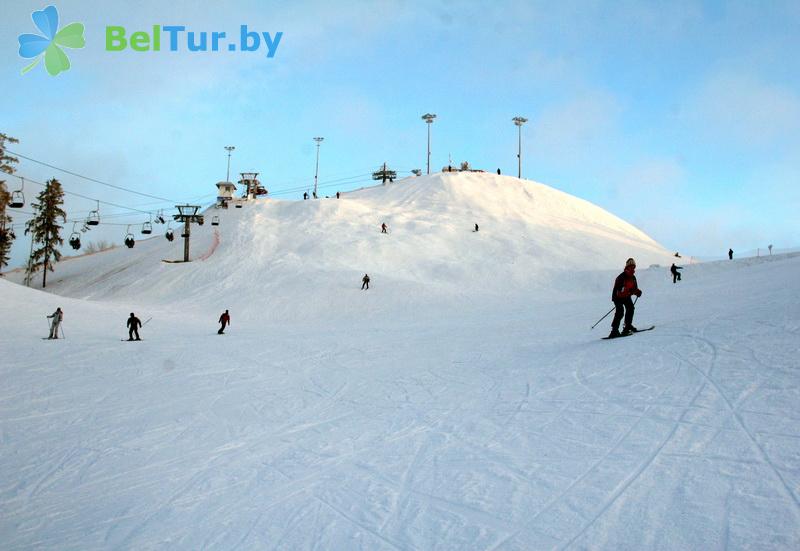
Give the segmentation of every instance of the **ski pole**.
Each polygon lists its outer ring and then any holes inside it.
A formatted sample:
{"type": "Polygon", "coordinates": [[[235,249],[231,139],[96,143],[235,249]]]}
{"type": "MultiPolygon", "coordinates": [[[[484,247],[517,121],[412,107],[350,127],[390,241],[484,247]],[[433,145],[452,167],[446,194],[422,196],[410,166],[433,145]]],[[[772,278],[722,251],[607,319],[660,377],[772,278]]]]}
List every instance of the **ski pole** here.
{"type": "Polygon", "coordinates": [[[143,327],[153,319],[152,317],[148,318],[142,325],[142,327],[143,327]]]}
{"type": "MultiPolygon", "coordinates": [[[[608,312],[589,329],[594,329],[595,325],[596,326],[604,319],[613,311],[616,309],[616,305],[608,312]]],[[[634,300],[633,303],[635,305],[638,299],[638,295],[634,300]]]]}
{"type": "Polygon", "coordinates": [[[594,327],[596,326],[604,319],[613,311],[616,309],[616,305],[613,307],[590,328],[590,330],[595,328],[594,327]]]}
{"type": "Polygon", "coordinates": [[[63,323],[58,325],[61,330],[62,338],[65,339],[65,336],[63,328],[63,323]]]}

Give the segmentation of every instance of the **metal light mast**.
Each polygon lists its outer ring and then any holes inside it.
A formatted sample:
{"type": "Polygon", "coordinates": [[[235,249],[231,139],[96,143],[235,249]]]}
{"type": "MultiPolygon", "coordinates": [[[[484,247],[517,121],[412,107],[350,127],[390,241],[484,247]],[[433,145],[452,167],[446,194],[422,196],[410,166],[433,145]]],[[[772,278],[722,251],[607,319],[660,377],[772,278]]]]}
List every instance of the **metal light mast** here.
{"type": "Polygon", "coordinates": [[[227,158],[228,156],[227,165],[226,182],[230,181],[229,177],[230,169],[230,165],[231,153],[235,148],[235,146],[225,146],[224,148],[228,153],[227,158]]]}
{"type": "Polygon", "coordinates": [[[316,158],[316,162],[314,182],[314,187],[313,198],[315,199],[317,198],[318,180],[319,157],[320,151],[320,145],[324,138],[322,137],[315,137],[313,138],[316,143],[317,151],[316,158]]]}
{"type": "Polygon", "coordinates": [[[434,120],[438,116],[435,114],[427,113],[421,117],[428,125],[427,140],[427,174],[430,174],[430,167],[431,145],[431,125],[434,120]]]}
{"type": "Polygon", "coordinates": [[[528,119],[518,116],[511,119],[517,127],[518,126],[519,131],[518,146],[518,178],[521,178],[521,128],[524,123],[528,122],[528,119]]]}

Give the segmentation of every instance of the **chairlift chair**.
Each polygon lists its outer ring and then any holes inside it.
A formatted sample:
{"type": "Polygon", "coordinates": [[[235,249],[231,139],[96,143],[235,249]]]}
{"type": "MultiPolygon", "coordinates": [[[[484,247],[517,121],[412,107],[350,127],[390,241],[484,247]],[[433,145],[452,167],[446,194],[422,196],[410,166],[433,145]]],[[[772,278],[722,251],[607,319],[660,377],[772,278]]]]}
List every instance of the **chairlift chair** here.
{"type": "Polygon", "coordinates": [[[163,209],[158,211],[158,213],[155,220],[156,223],[163,224],[166,222],[163,213],[163,209]]]}
{"type": "Polygon", "coordinates": [[[168,225],[167,229],[165,233],[165,238],[170,242],[174,241],[174,236],[173,231],[170,226],[171,224],[171,220],[168,224],[168,225]]]}
{"type": "Polygon", "coordinates": [[[99,213],[99,199],[97,202],[97,209],[91,211],[87,217],[86,222],[87,226],[94,226],[99,225],[100,220],[99,213]]]}
{"type": "Polygon", "coordinates": [[[142,234],[148,235],[152,233],[152,225],[151,221],[148,221],[143,223],[141,231],[142,234]]]}
{"type": "Polygon", "coordinates": [[[133,248],[135,244],[135,239],[133,235],[130,231],[130,225],[128,225],[127,232],[127,233],[124,240],[124,244],[129,248],[133,248]]]}
{"type": "Polygon", "coordinates": [[[24,178],[21,178],[21,185],[20,189],[12,192],[10,201],[7,205],[11,208],[17,209],[23,207],[25,202],[24,197],[23,188],[24,190],[24,178]]]}
{"type": "Polygon", "coordinates": [[[80,233],[75,230],[75,224],[78,222],[73,222],[73,230],[71,235],[69,239],[69,245],[75,250],[79,250],[81,245],[80,238],[80,233]]]}
{"type": "Polygon", "coordinates": [[[211,221],[212,226],[218,226],[219,224],[219,217],[217,216],[213,216],[212,219],[212,223],[211,221]]]}

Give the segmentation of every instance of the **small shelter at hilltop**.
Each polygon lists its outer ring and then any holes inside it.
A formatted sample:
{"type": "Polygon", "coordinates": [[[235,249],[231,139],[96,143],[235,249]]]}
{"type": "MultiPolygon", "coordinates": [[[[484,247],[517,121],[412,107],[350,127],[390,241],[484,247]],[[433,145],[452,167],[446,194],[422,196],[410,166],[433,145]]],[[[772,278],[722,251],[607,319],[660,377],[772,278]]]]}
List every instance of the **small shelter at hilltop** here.
{"type": "Polygon", "coordinates": [[[236,186],[231,182],[221,181],[216,184],[218,189],[217,200],[217,205],[226,208],[229,201],[233,199],[233,196],[236,190],[236,186]]]}

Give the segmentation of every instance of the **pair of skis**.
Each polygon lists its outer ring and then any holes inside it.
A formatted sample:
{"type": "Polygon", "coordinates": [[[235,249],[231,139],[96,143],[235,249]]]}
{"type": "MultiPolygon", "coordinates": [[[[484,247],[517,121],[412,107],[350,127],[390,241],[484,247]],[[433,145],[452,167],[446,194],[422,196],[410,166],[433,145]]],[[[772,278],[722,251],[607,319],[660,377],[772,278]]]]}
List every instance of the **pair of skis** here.
{"type": "Polygon", "coordinates": [[[603,337],[602,340],[609,340],[613,339],[622,338],[634,335],[634,334],[648,331],[652,330],[656,327],[653,325],[651,326],[643,329],[639,329],[626,334],[621,334],[618,336],[613,337],[611,336],[603,337]]]}

